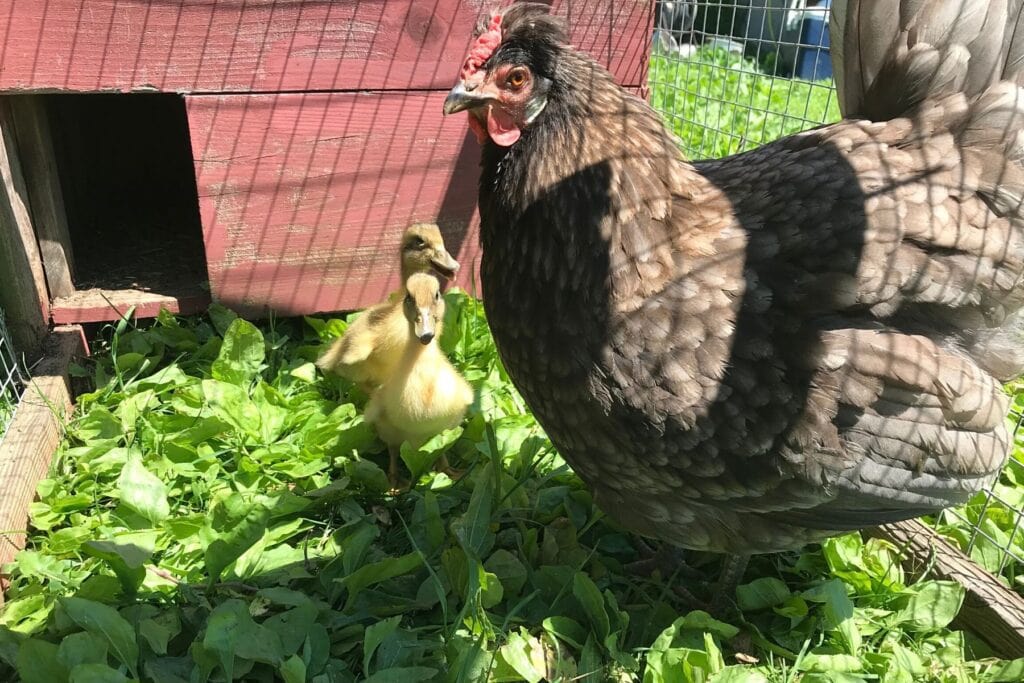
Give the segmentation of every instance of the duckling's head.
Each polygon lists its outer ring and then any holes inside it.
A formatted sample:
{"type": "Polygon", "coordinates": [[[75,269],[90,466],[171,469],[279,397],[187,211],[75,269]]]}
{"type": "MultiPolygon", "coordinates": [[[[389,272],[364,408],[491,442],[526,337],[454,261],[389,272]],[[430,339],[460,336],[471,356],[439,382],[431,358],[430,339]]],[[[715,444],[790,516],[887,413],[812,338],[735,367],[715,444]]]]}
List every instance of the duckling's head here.
{"type": "Polygon", "coordinates": [[[437,225],[424,223],[411,225],[403,234],[401,242],[401,269],[403,281],[407,281],[409,277],[415,273],[433,273],[444,281],[453,279],[461,266],[447,251],[440,231],[437,225]]]}
{"type": "Polygon", "coordinates": [[[429,345],[434,338],[440,335],[445,309],[444,300],[441,295],[439,281],[434,277],[425,273],[415,273],[406,280],[406,294],[403,304],[404,313],[413,334],[424,346],[429,345]]]}

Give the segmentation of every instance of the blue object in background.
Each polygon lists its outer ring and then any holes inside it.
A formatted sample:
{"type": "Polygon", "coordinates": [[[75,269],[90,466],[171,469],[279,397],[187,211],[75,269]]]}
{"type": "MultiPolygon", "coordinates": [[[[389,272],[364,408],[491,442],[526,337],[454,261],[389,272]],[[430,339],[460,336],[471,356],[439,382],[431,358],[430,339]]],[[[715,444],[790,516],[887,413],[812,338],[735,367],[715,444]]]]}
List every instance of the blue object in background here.
{"type": "MultiPolygon", "coordinates": [[[[832,77],[832,65],[830,55],[830,40],[828,22],[828,12],[814,12],[804,19],[801,24],[799,43],[793,75],[798,78],[809,80],[820,80],[832,77]]],[[[830,8],[832,0],[824,0],[816,6],[822,8],[830,8]]]]}

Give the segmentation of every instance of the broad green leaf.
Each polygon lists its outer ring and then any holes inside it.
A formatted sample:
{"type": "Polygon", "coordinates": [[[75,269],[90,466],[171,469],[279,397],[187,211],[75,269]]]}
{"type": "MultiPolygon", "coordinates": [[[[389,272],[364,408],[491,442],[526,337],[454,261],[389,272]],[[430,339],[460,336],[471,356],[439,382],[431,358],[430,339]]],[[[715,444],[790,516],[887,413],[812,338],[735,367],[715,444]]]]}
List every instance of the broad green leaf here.
{"type": "Polygon", "coordinates": [[[225,336],[233,322],[239,318],[235,312],[218,303],[213,303],[208,308],[207,313],[217,332],[221,337],[225,336]]]}
{"type": "Polygon", "coordinates": [[[998,662],[989,670],[983,680],[989,683],[1018,683],[1024,680],[1024,658],[1020,658],[1009,661],[998,662]]]}
{"type": "Polygon", "coordinates": [[[261,439],[262,419],[259,408],[244,389],[236,385],[213,379],[204,379],[202,383],[203,394],[208,402],[215,416],[233,427],[239,436],[247,436],[255,441],[261,439]]]}
{"type": "Polygon", "coordinates": [[[485,476],[492,472],[489,465],[485,471],[485,475],[479,478],[473,490],[469,505],[465,513],[452,523],[452,531],[462,547],[471,558],[480,559],[490,550],[494,541],[494,535],[490,528],[493,496],[490,476],[485,476]]]}
{"type": "Polygon", "coordinates": [[[481,605],[486,609],[490,609],[495,607],[501,603],[504,597],[504,590],[500,581],[497,576],[485,570],[481,565],[477,565],[478,571],[478,580],[480,587],[480,591],[481,605]]]}
{"type": "Polygon", "coordinates": [[[844,672],[849,673],[858,672],[863,669],[863,665],[859,657],[853,655],[835,654],[823,654],[809,653],[800,660],[797,665],[798,670],[814,672],[844,672]]]}
{"type": "Polygon", "coordinates": [[[143,464],[140,458],[130,456],[122,471],[118,481],[119,498],[122,504],[145,518],[155,525],[170,515],[170,509],[167,497],[167,488],[163,481],[150,472],[143,464]]]}
{"type": "Polygon", "coordinates": [[[401,458],[410,471],[413,481],[417,480],[421,475],[429,471],[434,464],[451,446],[462,434],[462,427],[457,427],[436,435],[418,448],[412,448],[407,442],[402,444],[400,452],[401,458]]]}
{"type": "Polygon", "coordinates": [[[144,563],[152,556],[156,535],[151,533],[123,535],[112,541],[87,541],[81,548],[86,554],[103,560],[108,563],[118,578],[126,594],[130,595],[134,594],[145,578],[144,563]]]}
{"type": "Polygon", "coordinates": [[[247,499],[240,495],[234,495],[215,508],[208,528],[204,529],[203,534],[207,541],[205,556],[208,574],[211,581],[217,580],[225,569],[248,549],[261,539],[267,528],[272,512],[259,500],[247,499]]]}
{"type": "Polygon", "coordinates": [[[431,491],[426,491],[418,501],[414,510],[410,525],[410,531],[421,551],[427,554],[432,553],[443,544],[445,537],[445,528],[441,516],[437,495],[431,491]]]}
{"type": "Polygon", "coordinates": [[[395,616],[367,627],[364,638],[363,651],[363,671],[366,676],[370,676],[370,669],[369,665],[373,655],[377,648],[386,637],[395,632],[401,620],[401,616],[395,616]]]}
{"type": "Polygon", "coordinates": [[[690,612],[682,618],[676,621],[677,628],[710,632],[726,640],[733,638],[739,633],[739,629],[732,625],[716,619],[706,612],[699,610],[695,610],[690,612]]]}
{"type": "Polygon", "coordinates": [[[294,608],[268,618],[263,622],[263,626],[275,632],[280,638],[283,656],[291,655],[299,651],[314,626],[317,615],[317,608],[308,601],[294,608]]]}
{"type": "Polygon", "coordinates": [[[841,643],[845,648],[848,655],[856,655],[861,645],[861,636],[854,622],[854,606],[846,591],[844,584],[837,579],[831,579],[803,592],[802,597],[809,601],[823,604],[823,611],[826,629],[839,633],[841,643]]]}
{"type": "Polygon", "coordinates": [[[588,633],[580,624],[571,618],[559,616],[545,618],[542,623],[543,627],[547,632],[568,644],[578,649],[582,649],[587,639],[588,633]]]}
{"type": "Polygon", "coordinates": [[[31,638],[22,643],[17,655],[17,671],[22,683],[63,683],[68,681],[69,672],[65,665],[59,660],[58,646],[42,640],[31,638]]]}
{"type": "Polygon", "coordinates": [[[390,557],[359,568],[351,574],[338,580],[348,591],[345,607],[346,611],[350,609],[359,593],[365,588],[414,571],[422,567],[422,556],[415,551],[399,557],[390,557]]]}
{"type": "Polygon", "coordinates": [[[69,679],[69,683],[128,683],[129,679],[123,674],[104,663],[90,663],[88,664],[81,664],[70,671],[69,679]]]}
{"type": "Polygon", "coordinates": [[[924,581],[913,586],[907,604],[897,616],[910,631],[930,631],[945,627],[955,618],[962,604],[966,591],[959,583],[951,581],[924,581]]]}
{"type": "Polygon", "coordinates": [[[579,602],[585,613],[592,629],[599,641],[603,641],[610,633],[610,625],[608,615],[605,609],[603,596],[589,576],[582,572],[576,572],[573,579],[573,594],[579,602]]]}
{"type": "Polygon", "coordinates": [[[543,648],[537,640],[521,632],[515,632],[510,634],[505,645],[500,647],[499,654],[512,669],[528,683],[537,683],[543,679],[547,668],[543,648]]]}
{"type": "Polygon", "coordinates": [[[739,608],[744,611],[755,611],[770,608],[784,603],[791,593],[788,587],[779,579],[772,577],[762,577],[750,583],[738,586],[736,590],[736,595],[739,608]]]}
{"type": "Polygon", "coordinates": [[[159,655],[166,655],[168,642],[181,631],[181,626],[176,613],[172,612],[159,613],[156,618],[145,619],[139,622],[138,629],[141,636],[146,640],[153,652],[159,655]]]}
{"type": "Polygon", "coordinates": [[[80,664],[96,663],[105,665],[107,661],[108,647],[106,640],[88,631],[68,635],[61,642],[59,646],[57,656],[63,666],[70,671],[80,664]]]}
{"type": "Polygon", "coordinates": [[[135,632],[131,625],[112,608],[103,604],[79,598],[71,597],[59,601],[66,615],[81,628],[102,638],[107,644],[112,654],[137,678],[137,667],[139,652],[135,632]]]}
{"type": "Polygon", "coordinates": [[[578,670],[579,670],[580,680],[584,683],[605,683],[606,679],[604,666],[597,643],[593,635],[589,635],[580,655],[578,670]]]}
{"type": "Polygon", "coordinates": [[[293,655],[281,663],[280,670],[281,676],[285,683],[305,683],[307,674],[307,668],[301,657],[297,655],[293,655]]]}
{"type": "Polygon", "coordinates": [[[484,563],[484,569],[493,574],[499,579],[507,595],[518,595],[525,584],[528,576],[526,568],[516,556],[507,550],[499,547],[484,563]]]}
{"type": "Polygon", "coordinates": [[[415,683],[419,681],[426,681],[432,679],[437,673],[436,669],[425,667],[397,667],[377,672],[368,678],[364,679],[363,683],[415,683]]]}
{"type": "Polygon", "coordinates": [[[247,604],[241,600],[231,599],[221,604],[210,614],[202,642],[205,649],[216,654],[229,681],[235,675],[236,659],[265,663],[275,666],[279,665],[282,659],[280,638],[274,632],[260,625],[256,624],[249,613],[247,604]]]}
{"type": "Polygon", "coordinates": [[[769,683],[768,677],[762,672],[742,666],[727,666],[710,678],[708,683],[769,683]]]}

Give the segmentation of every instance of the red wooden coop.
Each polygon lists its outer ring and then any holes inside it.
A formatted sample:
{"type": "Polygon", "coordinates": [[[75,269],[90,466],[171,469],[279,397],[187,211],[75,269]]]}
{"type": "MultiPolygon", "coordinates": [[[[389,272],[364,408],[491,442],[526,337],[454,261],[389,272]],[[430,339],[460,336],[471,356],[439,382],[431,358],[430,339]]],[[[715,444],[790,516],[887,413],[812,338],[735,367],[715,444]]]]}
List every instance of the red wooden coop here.
{"type": "MultiPolygon", "coordinates": [[[[153,315],[162,307],[182,313],[200,311],[211,298],[250,316],[299,314],[352,309],[372,303],[397,284],[397,238],[414,221],[438,221],[451,251],[467,266],[477,263],[475,200],[479,152],[462,116],[442,117],[442,103],[457,74],[478,18],[499,3],[469,0],[0,0],[0,119],[4,196],[0,198],[0,303],[23,338],[42,324],[113,320],[133,305],[139,315],[153,315]]],[[[561,0],[552,6],[570,22],[572,41],[609,66],[621,84],[639,90],[645,85],[653,3],[648,0],[561,0]]],[[[458,284],[471,290],[474,267],[464,267],[458,284]]]]}

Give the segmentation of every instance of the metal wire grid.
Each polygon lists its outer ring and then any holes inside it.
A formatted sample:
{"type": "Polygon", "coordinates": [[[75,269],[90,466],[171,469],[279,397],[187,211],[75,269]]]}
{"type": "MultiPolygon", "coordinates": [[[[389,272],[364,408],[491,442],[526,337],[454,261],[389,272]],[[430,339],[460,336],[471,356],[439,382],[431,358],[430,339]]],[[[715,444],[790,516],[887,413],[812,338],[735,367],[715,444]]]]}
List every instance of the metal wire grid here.
{"type": "Polygon", "coordinates": [[[21,396],[25,378],[18,361],[6,327],[2,310],[0,310],[0,440],[2,440],[12,419],[21,396]]]}
{"type": "MultiPolygon", "coordinates": [[[[747,150],[787,134],[799,132],[840,118],[828,54],[829,0],[658,0],[655,4],[654,48],[649,80],[652,104],[659,109],[681,140],[686,155],[693,159],[715,158],[747,150]]],[[[1003,578],[1020,592],[1024,590],[1024,386],[1020,384],[1010,417],[1014,428],[1014,451],[999,480],[960,508],[945,511],[930,521],[982,566],[1003,578]]]]}
{"type": "Polygon", "coordinates": [[[658,0],[656,7],[654,50],[650,80],[652,104],[663,111],[682,142],[687,155],[692,159],[714,158],[749,149],[786,134],[798,132],[840,118],[828,56],[828,0],[658,0]]]}
{"type": "Polygon", "coordinates": [[[979,493],[965,507],[945,510],[936,521],[938,529],[958,542],[961,548],[983,567],[1005,578],[1009,584],[1019,592],[1024,593],[1024,413],[1022,409],[1024,386],[1016,386],[1016,399],[1008,417],[1013,426],[1013,448],[1010,458],[997,482],[979,493]]]}

